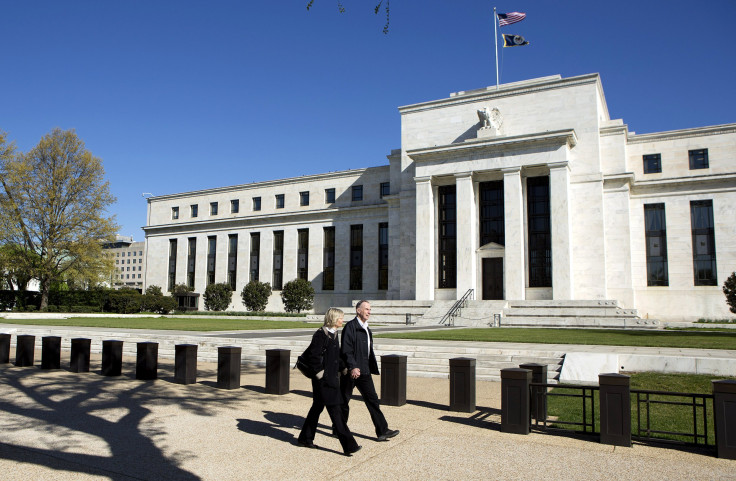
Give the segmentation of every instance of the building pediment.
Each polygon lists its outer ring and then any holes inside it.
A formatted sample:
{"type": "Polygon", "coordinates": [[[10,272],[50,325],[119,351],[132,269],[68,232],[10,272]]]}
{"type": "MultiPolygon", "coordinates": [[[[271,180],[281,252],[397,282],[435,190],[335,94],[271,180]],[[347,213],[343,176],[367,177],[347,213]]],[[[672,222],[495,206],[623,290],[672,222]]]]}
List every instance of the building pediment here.
{"type": "Polygon", "coordinates": [[[479,247],[477,250],[478,253],[503,253],[505,249],[505,246],[494,242],[491,242],[479,247]]]}

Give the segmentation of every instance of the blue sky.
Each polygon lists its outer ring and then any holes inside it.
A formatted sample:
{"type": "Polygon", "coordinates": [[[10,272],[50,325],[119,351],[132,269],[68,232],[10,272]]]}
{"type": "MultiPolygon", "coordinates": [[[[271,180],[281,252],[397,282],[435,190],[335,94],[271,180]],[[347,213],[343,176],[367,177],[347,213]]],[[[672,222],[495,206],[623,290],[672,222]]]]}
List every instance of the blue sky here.
{"type": "Polygon", "coordinates": [[[342,0],[347,12],[340,14],[335,0],[316,0],[310,12],[305,8],[308,1],[170,0],[0,0],[0,127],[26,152],[53,128],[74,128],[92,153],[101,158],[117,202],[111,210],[120,225],[120,233],[142,241],[146,214],[145,191],[158,195],[387,164],[386,155],[400,146],[399,106],[447,97],[449,93],[495,85],[492,9],[527,12],[525,21],[501,28],[501,32],[524,35],[530,46],[500,49],[501,83],[559,74],[565,77],[600,72],[611,118],[622,118],[632,132],[645,133],[736,122],[736,0],[704,0],[698,3],[675,0],[604,2],[585,0],[508,1],[454,0],[392,0],[389,35],[382,34],[385,14],[373,15],[374,0],[342,0]]]}

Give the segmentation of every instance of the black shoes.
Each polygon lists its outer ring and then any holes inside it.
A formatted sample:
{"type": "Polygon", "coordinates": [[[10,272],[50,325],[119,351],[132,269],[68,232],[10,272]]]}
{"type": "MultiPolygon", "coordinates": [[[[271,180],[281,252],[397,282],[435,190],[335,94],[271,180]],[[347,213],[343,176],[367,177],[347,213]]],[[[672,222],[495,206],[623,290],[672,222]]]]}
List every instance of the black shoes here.
{"type": "Polygon", "coordinates": [[[298,440],[298,444],[300,447],[304,447],[314,449],[318,447],[311,441],[306,441],[298,440]]]}
{"type": "Polygon", "coordinates": [[[386,441],[389,439],[394,437],[399,434],[400,430],[394,430],[388,429],[387,431],[382,434],[378,436],[378,441],[386,441]]]}
{"type": "Polygon", "coordinates": [[[346,456],[350,456],[355,453],[362,449],[362,446],[359,445],[352,449],[345,450],[344,453],[346,456]]]}

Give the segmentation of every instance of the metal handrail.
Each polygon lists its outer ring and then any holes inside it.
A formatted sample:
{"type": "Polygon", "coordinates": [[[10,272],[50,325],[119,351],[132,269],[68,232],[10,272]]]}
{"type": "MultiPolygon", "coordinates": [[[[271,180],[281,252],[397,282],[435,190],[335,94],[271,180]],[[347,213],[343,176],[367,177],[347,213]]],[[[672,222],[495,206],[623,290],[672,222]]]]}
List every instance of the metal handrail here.
{"type": "Polygon", "coordinates": [[[449,326],[454,326],[454,321],[457,314],[460,309],[466,306],[468,298],[474,298],[474,289],[471,288],[467,290],[461,299],[457,300],[439,322],[439,324],[445,324],[447,321],[449,326]]]}

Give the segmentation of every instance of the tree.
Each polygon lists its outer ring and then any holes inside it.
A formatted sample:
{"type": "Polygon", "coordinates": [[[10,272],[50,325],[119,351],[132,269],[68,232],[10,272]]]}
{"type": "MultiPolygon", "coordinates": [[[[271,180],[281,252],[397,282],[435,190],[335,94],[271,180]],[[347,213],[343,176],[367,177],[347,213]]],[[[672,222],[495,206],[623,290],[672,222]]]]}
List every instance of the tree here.
{"type": "Polygon", "coordinates": [[[175,296],[181,295],[185,295],[191,292],[193,292],[193,289],[188,286],[187,284],[181,283],[175,285],[172,290],[172,294],[175,296]]]}
{"type": "Polygon", "coordinates": [[[736,272],[734,272],[725,280],[723,287],[723,291],[726,296],[726,301],[729,306],[732,313],[736,313],[736,272]]]}
{"type": "Polygon", "coordinates": [[[311,309],[313,305],[315,292],[310,282],[304,279],[299,278],[288,282],[283,287],[281,295],[286,312],[292,312],[296,311],[298,313],[302,311],[311,309]]]}
{"type": "Polygon", "coordinates": [[[151,285],[146,288],[145,293],[146,295],[153,296],[163,296],[163,292],[161,287],[156,285],[151,285]]]}
{"type": "Polygon", "coordinates": [[[266,307],[272,291],[270,283],[264,283],[256,281],[252,281],[245,285],[241,293],[242,300],[247,309],[251,311],[264,311],[266,307]]]}
{"type": "MultiPolygon", "coordinates": [[[[383,28],[383,33],[387,35],[389,31],[390,11],[390,0],[380,0],[374,7],[374,13],[377,15],[381,9],[385,1],[385,5],[384,9],[386,16],[386,21],[383,28]]],[[[343,4],[342,0],[337,0],[337,5],[339,13],[345,13],[346,10],[343,4]]],[[[310,0],[306,6],[307,10],[310,10],[314,3],[314,0],[310,0]]]]}
{"type": "Polygon", "coordinates": [[[26,154],[14,154],[14,145],[7,146],[4,132],[0,138],[0,244],[15,246],[21,253],[28,273],[40,281],[41,309],[46,309],[51,283],[62,279],[93,281],[109,269],[112,260],[101,255],[102,242],[112,242],[117,228],[113,217],[105,216],[105,210],[115,201],[104,178],[103,162],[89,152],[73,130],[64,131],[57,128],[44,136],[36,147],[26,154]]]}
{"type": "Polygon", "coordinates": [[[207,286],[203,295],[205,307],[206,310],[210,311],[225,311],[229,305],[232,299],[232,291],[229,283],[215,283],[207,286]]]}

